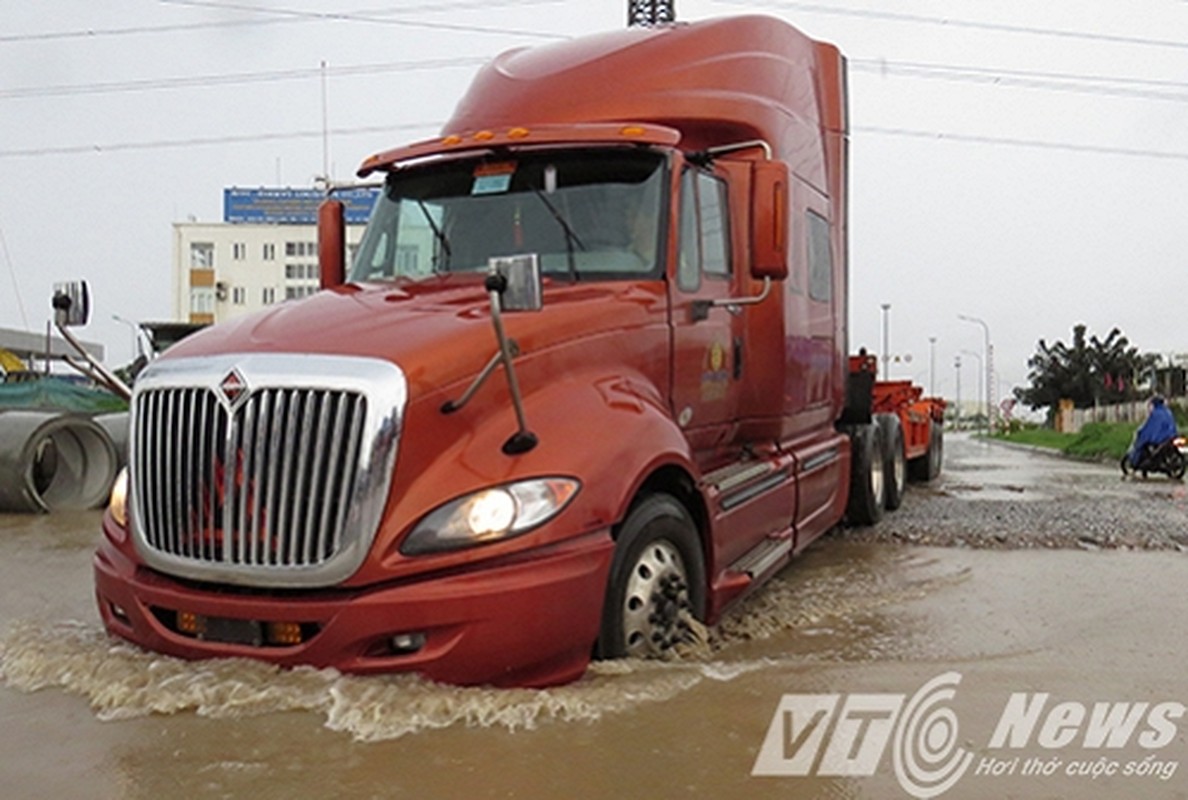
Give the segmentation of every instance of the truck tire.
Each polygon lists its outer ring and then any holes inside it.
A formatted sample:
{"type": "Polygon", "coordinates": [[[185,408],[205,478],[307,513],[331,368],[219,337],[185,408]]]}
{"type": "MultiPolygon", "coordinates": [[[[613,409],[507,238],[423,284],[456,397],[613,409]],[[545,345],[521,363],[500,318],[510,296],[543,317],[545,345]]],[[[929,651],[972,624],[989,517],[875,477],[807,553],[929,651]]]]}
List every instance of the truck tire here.
{"type": "Polygon", "coordinates": [[[895,510],[900,507],[906,489],[907,477],[907,463],[904,448],[904,435],[898,414],[878,414],[875,420],[881,429],[884,449],[884,475],[885,489],[884,506],[886,510],[895,510]]]}
{"type": "Polygon", "coordinates": [[[705,567],[697,528],[686,509],[669,494],[656,494],[647,497],[632,508],[620,529],[612,561],[599,638],[595,650],[596,657],[603,659],[625,657],[651,658],[663,656],[675,645],[689,638],[691,632],[686,615],[704,619],[705,591],[705,567]]]}
{"type": "Polygon", "coordinates": [[[856,525],[873,525],[881,519],[884,507],[885,485],[883,436],[880,425],[873,423],[856,426],[851,431],[852,458],[850,488],[846,515],[849,522],[856,525]]]}
{"type": "Polygon", "coordinates": [[[909,478],[914,481],[921,482],[930,482],[940,474],[943,457],[943,435],[942,426],[934,420],[930,425],[929,445],[925,454],[909,461],[909,478]]]}

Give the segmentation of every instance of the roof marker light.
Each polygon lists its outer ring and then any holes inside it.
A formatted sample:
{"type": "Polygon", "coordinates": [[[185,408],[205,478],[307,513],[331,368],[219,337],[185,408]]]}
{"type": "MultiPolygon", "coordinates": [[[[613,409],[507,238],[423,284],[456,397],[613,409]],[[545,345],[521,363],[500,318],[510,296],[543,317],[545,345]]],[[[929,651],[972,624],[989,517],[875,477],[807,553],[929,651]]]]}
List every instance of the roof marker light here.
{"type": "Polygon", "coordinates": [[[477,141],[489,141],[495,138],[495,134],[488,130],[484,130],[475,133],[473,138],[477,141]]]}
{"type": "Polygon", "coordinates": [[[620,134],[627,137],[639,137],[644,135],[647,131],[641,126],[625,126],[620,130],[620,134]]]}
{"type": "Polygon", "coordinates": [[[451,134],[447,136],[442,139],[442,144],[447,146],[451,146],[461,144],[463,140],[460,136],[451,134]]]}
{"type": "Polygon", "coordinates": [[[523,127],[513,127],[508,132],[508,138],[513,139],[520,139],[527,138],[530,133],[528,129],[523,127]]]}

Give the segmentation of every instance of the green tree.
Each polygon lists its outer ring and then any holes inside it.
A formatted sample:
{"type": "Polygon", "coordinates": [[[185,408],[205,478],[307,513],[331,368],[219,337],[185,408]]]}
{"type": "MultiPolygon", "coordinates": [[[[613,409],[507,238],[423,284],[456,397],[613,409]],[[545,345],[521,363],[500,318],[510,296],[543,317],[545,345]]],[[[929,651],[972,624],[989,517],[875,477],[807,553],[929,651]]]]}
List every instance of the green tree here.
{"type": "Polygon", "coordinates": [[[1056,408],[1061,399],[1069,399],[1079,408],[1129,401],[1141,396],[1135,384],[1160,361],[1157,355],[1143,354],[1115,327],[1104,339],[1087,335],[1087,326],[1078,323],[1073,329],[1072,343],[1068,345],[1058,341],[1049,346],[1042,338],[1037,345],[1037,351],[1028,361],[1030,387],[1015,390],[1017,399],[1034,409],[1045,407],[1056,408]]]}

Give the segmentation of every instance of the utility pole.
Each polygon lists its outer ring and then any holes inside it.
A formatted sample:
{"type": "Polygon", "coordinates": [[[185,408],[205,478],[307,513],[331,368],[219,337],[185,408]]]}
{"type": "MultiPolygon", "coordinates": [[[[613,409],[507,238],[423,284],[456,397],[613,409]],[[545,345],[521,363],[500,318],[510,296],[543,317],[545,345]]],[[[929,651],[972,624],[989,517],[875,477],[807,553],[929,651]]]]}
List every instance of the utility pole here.
{"type": "Polygon", "coordinates": [[[670,24],[676,21],[675,0],[628,0],[628,16],[627,21],[628,27],[652,27],[662,24],[670,24]]]}
{"type": "Polygon", "coordinates": [[[985,389],[985,404],[988,432],[993,434],[993,398],[995,391],[993,384],[993,348],[991,342],[989,326],[985,321],[979,318],[958,314],[958,319],[968,322],[977,324],[981,326],[984,334],[983,359],[982,367],[986,374],[985,389]]]}
{"type": "Polygon", "coordinates": [[[881,303],[883,334],[882,341],[883,381],[889,380],[890,347],[889,336],[889,311],[891,307],[890,303],[881,303]]]}
{"type": "Polygon", "coordinates": [[[321,63],[321,95],[323,162],[323,175],[329,187],[331,179],[329,159],[329,138],[327,88],[327,63],[324,59],[321,63]]]}
{"type": "Polygon", "coordinates": [[[955,400],[956,414],[955,425],[959,430],[962,416],[961,401],[961,358],[959,354],[955,359],[956,382],[955,395],[955,400]]]}
{"type": "Polygon", "coordinates": [[[935,357],[935,345],[938,338],[930,335],[929,340],[930,348],[929,352],[930,356],[929,379],[929,393],[933,396],[937,396],[936,389],[935,366],[936,368],[935,357]]]}

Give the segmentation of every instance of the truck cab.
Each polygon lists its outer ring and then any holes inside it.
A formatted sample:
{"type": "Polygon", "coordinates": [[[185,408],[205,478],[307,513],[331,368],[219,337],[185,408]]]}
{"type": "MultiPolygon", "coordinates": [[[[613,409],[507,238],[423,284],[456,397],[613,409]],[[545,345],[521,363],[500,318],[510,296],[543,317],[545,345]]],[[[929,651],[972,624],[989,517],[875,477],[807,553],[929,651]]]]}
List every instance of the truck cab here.
{"type": "Polygon", "coordinates": [[[843,517],[855,490],[879,490],[869,441],[862,472],[854,471],[846,332],[846,138],[844,58],[774,18],[742,17],[605,34],[505,54],[481,70],[439,137],[372,155],[359,168],[360,179],[383,181],[363,242],[347,263],[340,210],[328,201],[320,225],[322,293],[196,334],[153,363],[135,387],[127,497],[107,515],[95,566],[99,610],[109,631],[154,650],[192,658],[237,655],[358,672],[417,671],[433,679],[464,684],[551,685],[580,677],[591,657],[659,656],[681,642],[693,618],[709,623],[843,517]]]}

